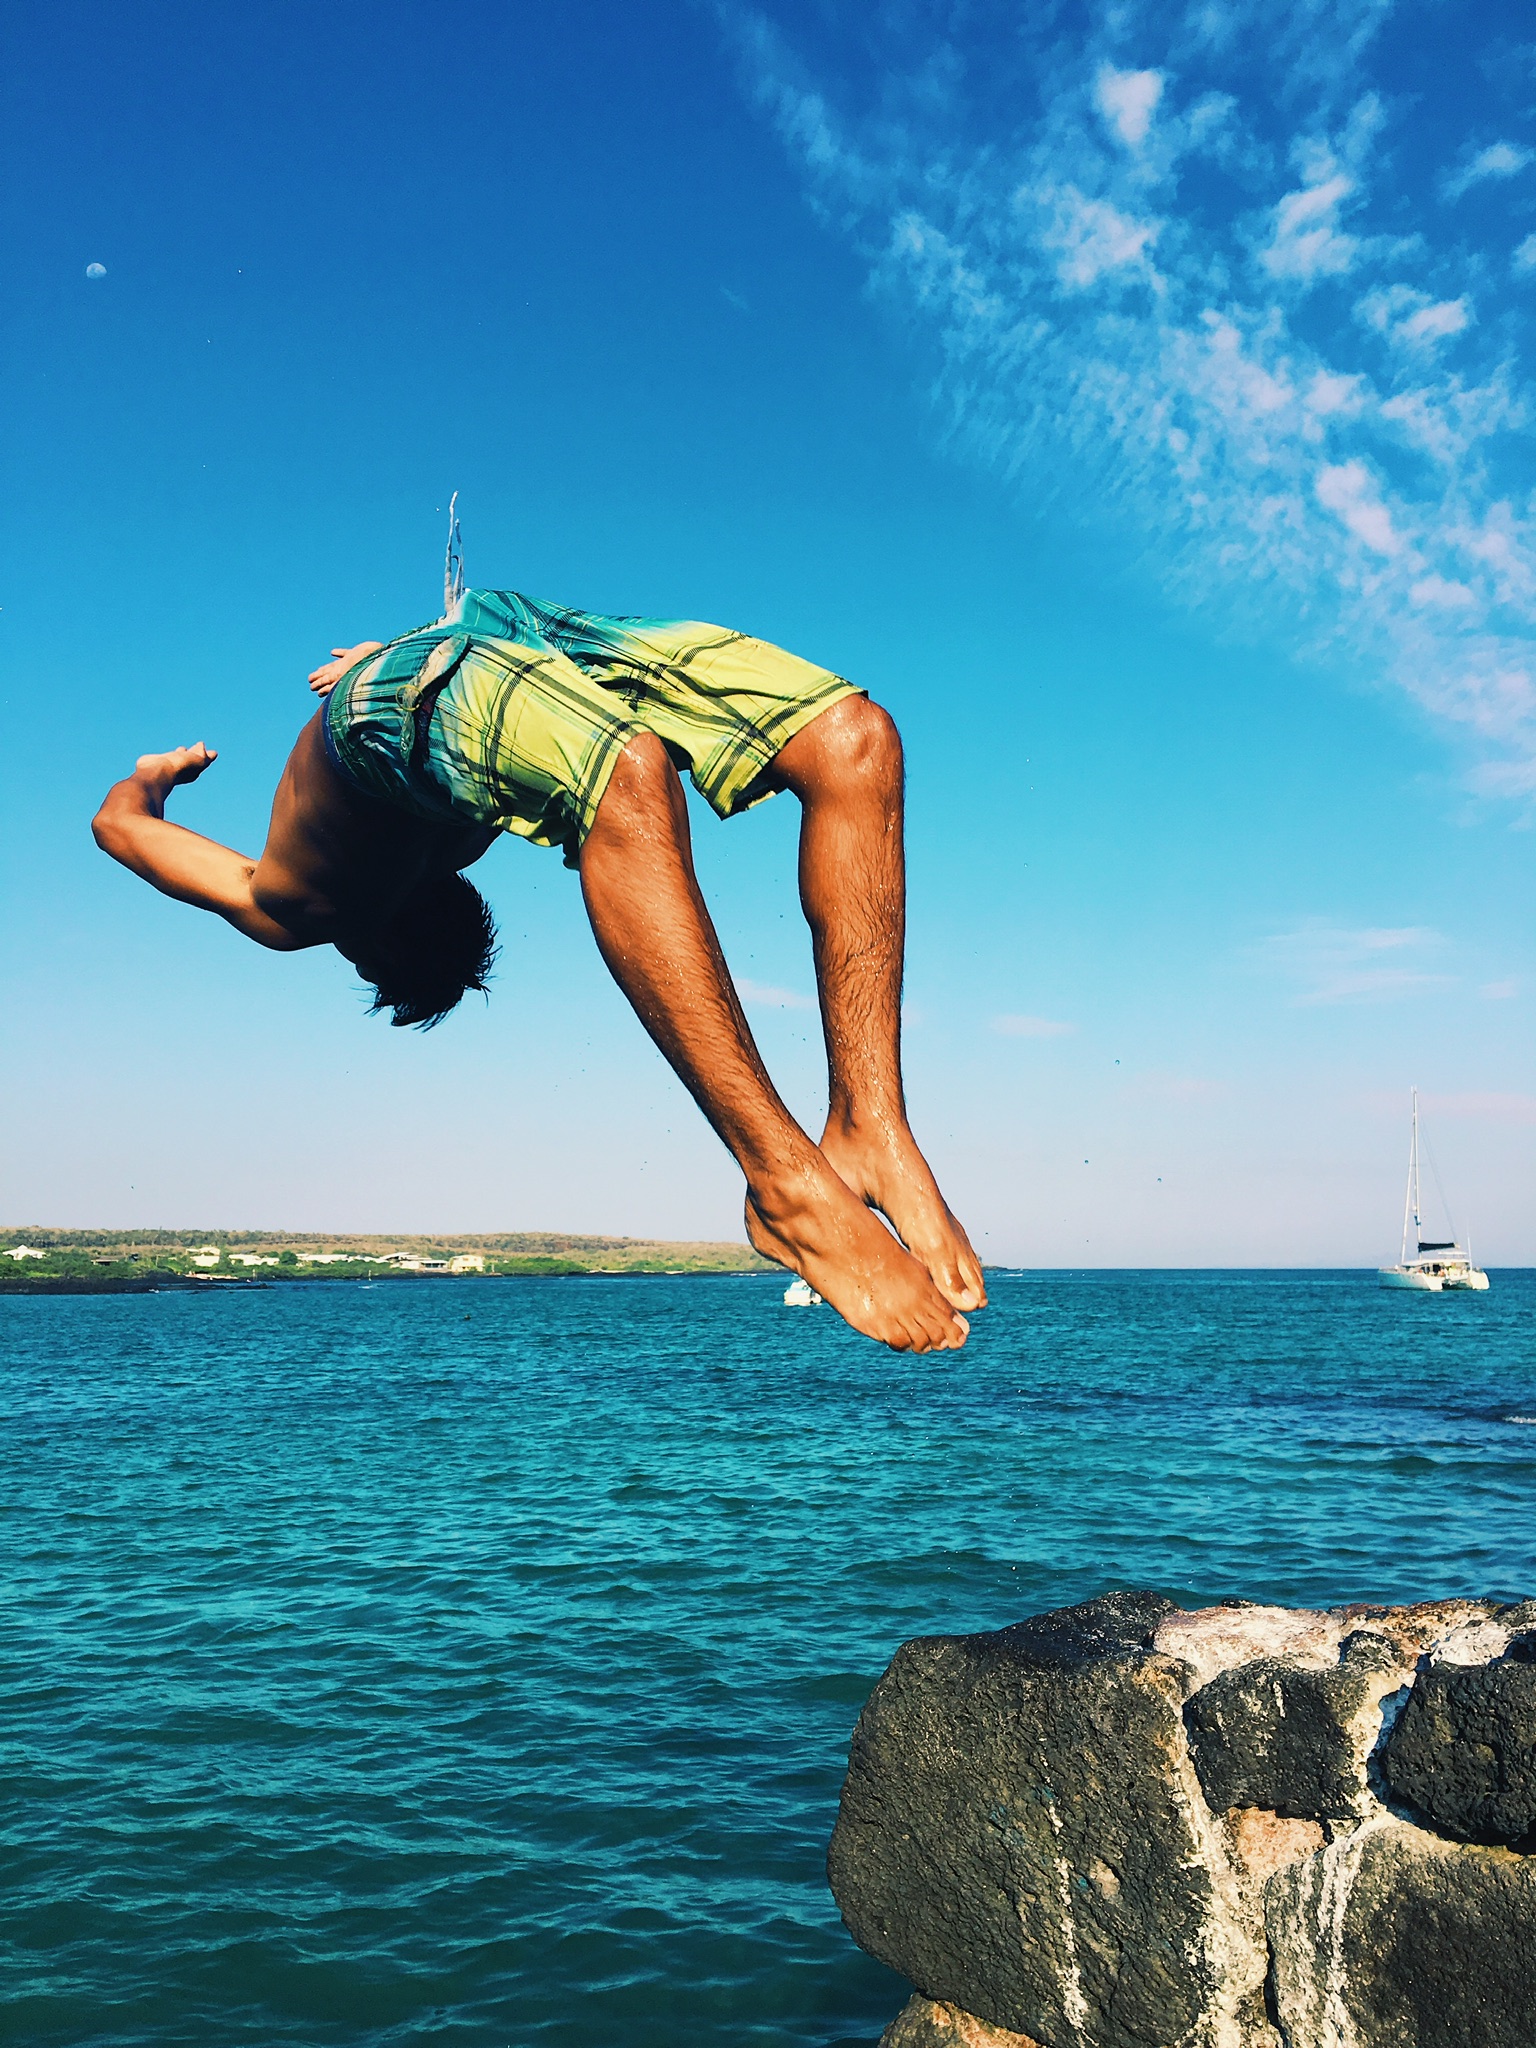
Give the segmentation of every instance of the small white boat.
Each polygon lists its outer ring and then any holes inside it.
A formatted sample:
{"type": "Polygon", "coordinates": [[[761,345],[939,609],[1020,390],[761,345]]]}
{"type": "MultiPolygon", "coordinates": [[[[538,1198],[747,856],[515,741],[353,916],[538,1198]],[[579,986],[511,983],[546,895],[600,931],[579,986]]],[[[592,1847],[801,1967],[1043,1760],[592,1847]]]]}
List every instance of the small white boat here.
{"type": "Polygon", "coordinates": [[[784,1292],[783,1301],[786,1306],[805,1307],[820,1305],[823,1299],[809,1284],[804,1278],[796,1277],[790,1283],[784,1292]]]}
{"type": "Polygon", "coordinates": [[[1380,1286],[1419,1291],[1487,1291],[1489,1284],[1488,1275],[1471,1261],[1470,1246],[1462,1248],[1451,1225],[1451,1236],[1440,1240],[1426,1240],[1422,1237],[1418,1095],[1415,1088],[1412,1092],[1412,1131],[1400,1258],[1396,1265],[1377,1269],[1380,1286]],[[1409,1256],[1410,1230],[1414,1246],[1414,1257],[1409,1256]]]}

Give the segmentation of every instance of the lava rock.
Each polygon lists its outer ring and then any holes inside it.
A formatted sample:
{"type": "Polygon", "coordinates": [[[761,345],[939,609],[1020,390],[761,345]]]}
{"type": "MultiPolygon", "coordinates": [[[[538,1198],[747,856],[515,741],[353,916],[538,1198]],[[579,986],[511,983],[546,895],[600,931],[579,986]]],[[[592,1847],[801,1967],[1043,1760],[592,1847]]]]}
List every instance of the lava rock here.
{"type": "Polygon", "coordinates": [[[887,2031],[883,2048],[1536,2048],[1536,1857],[1502,1844],[1536,1845],[1536,1605],[1460,1599],[1393,1608],[1294,1610],[1236,1602],[1188,1613],[1151,1594],[1117,1594],[981,1636],[924,1638],[900,1649],[860,1717],[828,1865],[834,1891],[855,1939],[909,1978],[918,1993],[887,2031]]]}
{"type": "Polygon", "coordinates": [[[1382,1777],[1391,1794],[1454,1840],[1515,1845],[1536,1831],[1536,1660],[1536,1635],[1517,1635],[1503,1659],[1481,1666],[1438,1664],[1420,1672],[1381,1757],[1382,1777]]]}
{"type": "Polygon", "coordinates": [[[1267,1657],[1225,1672],[1194,1694],[1183,1710],[1192,1756],[1207,1800],[1214,1811],[1258,1807],[1292,1819],[1350,1818],[1358,1806],[1360,1783],[1356,1721],[1371,1697],[1366,1675],[1345,1665],[1323,1670],[1290,1667],[1267,1657]]]}
{"type": "Polygon", "coordinates": [[[1536,1860],[1503,1851],[1457,1846],[1389,1817],[1363,1827],[1277,1875],[1269,1885],[1267,1923],[1272,1958],[1271,2003],[1288,2044],[1352,2043],[1352,2048],[1531,2048],[1536,2026],[1536,1860]]]}

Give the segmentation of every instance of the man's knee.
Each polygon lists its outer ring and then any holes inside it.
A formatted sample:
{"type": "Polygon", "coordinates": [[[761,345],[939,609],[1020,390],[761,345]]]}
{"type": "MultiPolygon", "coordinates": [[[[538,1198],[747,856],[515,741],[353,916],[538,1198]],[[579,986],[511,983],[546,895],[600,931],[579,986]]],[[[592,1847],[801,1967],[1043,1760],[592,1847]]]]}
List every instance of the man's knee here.
{"type": "Polygon", "coordinates": [[[833,782],[846,786],[883,786],[900,780],[903,766],[902,742],[891,714],[864,696],[844,698],[821,715],[790,742],[781,759],[790,775],[809,769],[822,784],[833,782]]]}

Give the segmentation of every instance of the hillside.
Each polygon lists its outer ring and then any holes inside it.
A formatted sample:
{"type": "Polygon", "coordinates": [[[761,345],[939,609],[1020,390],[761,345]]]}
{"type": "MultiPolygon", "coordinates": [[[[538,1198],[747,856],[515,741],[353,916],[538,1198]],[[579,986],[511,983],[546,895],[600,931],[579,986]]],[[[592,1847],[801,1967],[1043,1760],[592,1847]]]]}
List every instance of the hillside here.
{"type": "Polygon", "coordinates": [[[548,1232],[469,1234],[341,1234],[205,1229],[68,1230],[42,1225],[0,1227],[0,1292],[55,1291],[64,1283],[103,1289],[151,1284],[158,1278],[181,1280],[396,1278],[444,1273],[452,1277],[613,1273],[733,1274],[769,1270],[746,1244],[635,1239],[548,1232]],[[41,1256],[11,1256],[21,1247],[41,1256]]]}

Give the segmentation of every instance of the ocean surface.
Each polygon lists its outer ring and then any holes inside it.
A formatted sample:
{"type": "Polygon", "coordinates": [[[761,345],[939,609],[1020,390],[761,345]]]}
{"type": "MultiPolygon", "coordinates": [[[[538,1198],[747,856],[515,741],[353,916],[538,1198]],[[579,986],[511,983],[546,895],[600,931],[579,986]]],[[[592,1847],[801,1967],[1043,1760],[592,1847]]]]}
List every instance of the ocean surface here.
{"type": "Polygon", "coordinates": [[[5,1590],[0,1686],[1,2036],[33,2047],[461,2043],[481,2048],[846,2048],[872,2043],[905,1998],[900,1981],[852,1947],[825,1888],[822,1864],[854,1718],[893,1649],[912,1634],[988,1628],[1116,1586],[1151,1585],[1194,1605],[1228,1595],[1307,1603],[1536,1592],[1536,1273],[1495,1273],[1487,1296],[1384,1293],[1366,1274],[1004,1274],[962,1355],[902,1360],[851,1335],[828,1310],[786,1310],[773,1278],[399,1281],[109,1298],[0,1299],[0,1544],[5,1590]]]}

